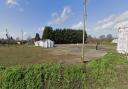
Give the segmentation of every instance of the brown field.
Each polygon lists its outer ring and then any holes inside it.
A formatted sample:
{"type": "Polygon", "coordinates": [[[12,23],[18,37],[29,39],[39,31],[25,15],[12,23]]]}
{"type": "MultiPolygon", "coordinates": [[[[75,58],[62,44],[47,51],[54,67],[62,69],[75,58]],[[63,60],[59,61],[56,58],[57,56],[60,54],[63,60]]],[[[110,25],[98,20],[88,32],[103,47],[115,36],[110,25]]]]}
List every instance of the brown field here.
{"type": "MultiPolygon", "coordinates": [[[[81,45],[71,44],[70,46],[69,44],[67,45],[63,44],[65,45],[56,45],[56,47],[52,48],[48,48],[48,49],[37,47],[25,45],[23,46],[0,46],[0,66],[10,66],[19,65],[34,64],[51,63],[57,63],[74,64],[81,63],[81,45]]],[[[111,50],[115,50],[115,46],[108,45],[104,46],[99,46],[99,50],[95,50],[95,45],[88,45],[90,44],[86,45],[85,59],[88,60],[90,60],[99,57],[104,56],[107,52],[111,50]]]]}

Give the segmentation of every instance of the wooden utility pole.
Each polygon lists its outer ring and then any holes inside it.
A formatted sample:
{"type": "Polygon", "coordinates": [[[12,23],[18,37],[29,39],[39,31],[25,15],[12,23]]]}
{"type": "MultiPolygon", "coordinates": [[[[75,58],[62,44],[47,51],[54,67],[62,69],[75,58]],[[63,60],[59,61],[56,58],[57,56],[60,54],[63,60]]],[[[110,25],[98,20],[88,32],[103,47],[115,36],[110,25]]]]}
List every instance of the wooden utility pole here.
{"type": "Polygon", "coordinates": [[[24,33],[22,29],[21,31],[21,40],[22,44],[23,42],[24,36],[23,38],[24,33]]]}
{"type": "Polygon", "coordinates": [[[9,40],[8,29],[6,27],[6,31],[7,43],[9,46],[9,40]]]}
{"type": "Polygon", "coordinates": [[[8,33],[8,29],[6,29],[6,34],[7,40],[9,38],[8,33]]]}
{"type": "Polygon", "coordinates": [[[87,17],[86,12],[86,0],[84,0],[84,11],[83,20],[84,24],[83,33],[83,39],[82,52],[82,61],[84,64],[85,60],[85,37],[86,25],[86,21],[87,17]]]}

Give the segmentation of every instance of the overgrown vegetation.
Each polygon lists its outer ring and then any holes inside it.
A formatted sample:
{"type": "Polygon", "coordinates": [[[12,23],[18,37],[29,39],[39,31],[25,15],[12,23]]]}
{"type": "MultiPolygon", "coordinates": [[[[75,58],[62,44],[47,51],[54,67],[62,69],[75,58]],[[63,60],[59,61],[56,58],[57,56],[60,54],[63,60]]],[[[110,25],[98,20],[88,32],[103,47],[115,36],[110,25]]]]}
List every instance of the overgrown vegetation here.
{"type": "Polygon", "coordinates": [[[0,89],[128,89],[128,62],[126,58],[122,55],[117,53],[111,53],[111,52],[101,58],[93,60],[94,61],[88,62],[85,66],[85,64],[74,65],[54,64],[33,65],[25,66],[9,67],[11,68],[0,67],[0,89]]]}
{"type": "Polygon", "coordinates": [[[127,87],[128,81],[128,61],[126,57],[124,55],[116,53],[111,53],[111,52],[109,53],[103,57],[92,61],[86,66],[88,66],[87,69],[88,67],[87,76],[88,74],[87,79],[88,77],[90,81],[92,82],[87,85],[92,87],[89,89],[128,89],[128,85],[127,87]]]}

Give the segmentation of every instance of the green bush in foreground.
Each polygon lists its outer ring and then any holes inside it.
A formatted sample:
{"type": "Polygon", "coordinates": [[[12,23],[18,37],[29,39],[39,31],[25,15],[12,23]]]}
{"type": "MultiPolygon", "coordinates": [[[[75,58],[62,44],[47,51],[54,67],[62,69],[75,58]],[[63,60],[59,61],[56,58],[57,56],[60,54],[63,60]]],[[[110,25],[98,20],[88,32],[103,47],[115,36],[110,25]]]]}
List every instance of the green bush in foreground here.
{"type": "Polygon", "coordinates": [[[0,89],[128,89],[128,62],[126,58],[123,55],[115,53],[108,53],[108,54],[101,58],[97,59],[94,60],[85,65],[85,64],[72,65],[58,64],[48,64],[38,65],[20,66],[7,68],[3,67],[0,67],[0,89]]]}

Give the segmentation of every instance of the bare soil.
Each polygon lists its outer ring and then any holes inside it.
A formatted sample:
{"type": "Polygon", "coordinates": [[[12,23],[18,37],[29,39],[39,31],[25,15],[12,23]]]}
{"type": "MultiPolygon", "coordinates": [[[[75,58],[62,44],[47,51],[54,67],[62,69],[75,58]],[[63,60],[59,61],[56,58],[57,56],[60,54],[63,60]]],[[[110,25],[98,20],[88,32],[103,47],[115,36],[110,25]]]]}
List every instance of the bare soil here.
{"type": "MultiPolygon", "coordinates": [[[[51,63],[59,63],[72,64],[76,64],[81,63],[82,45],[70,44],[65,44],[61,45],[56,45],[56,47],[52,48],[47,48],[49,49],[37,47],[25,45],[26,46],[8,46],[10,47],[4,46],[0,46],[0,66],[10,66],[19,65],[34,64],[51,63]]],[[[89,61],[95,58],[97,58],[105,55],[108,51],[113,50],[115,50],[115,47],[110,45],[108,46],[99,46],[99,49],[97,50],[95,49],[95,45],[91,45],[89,44],[85,46],[85,61],[89,61]]]]}

